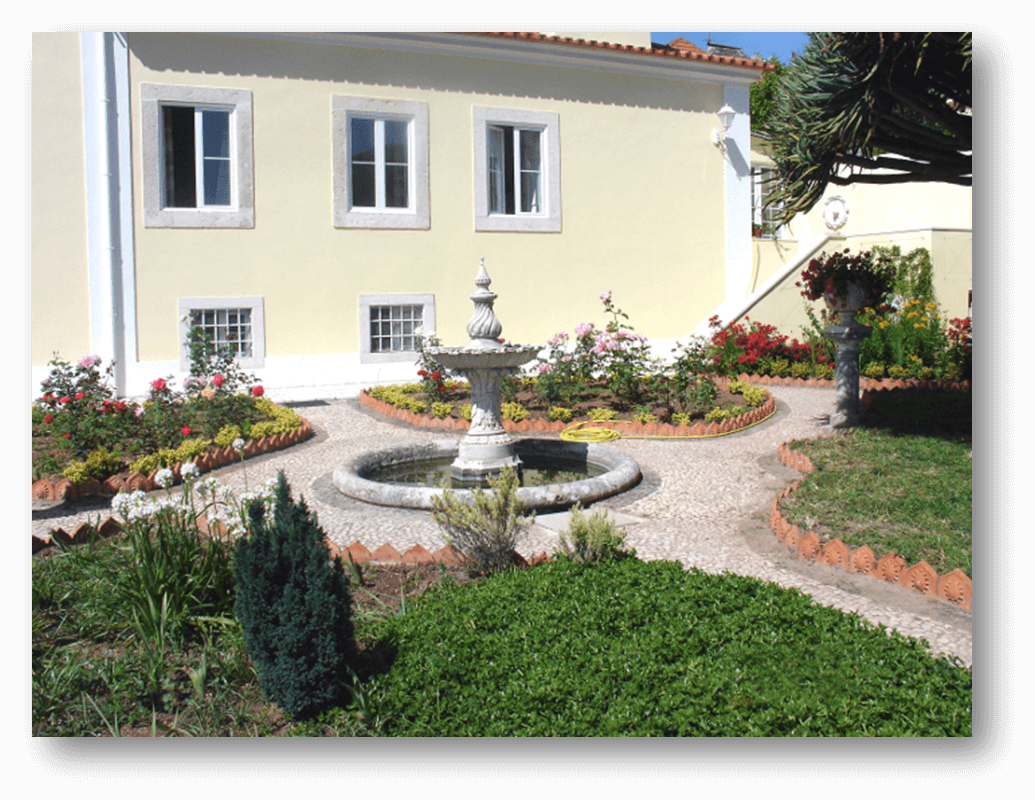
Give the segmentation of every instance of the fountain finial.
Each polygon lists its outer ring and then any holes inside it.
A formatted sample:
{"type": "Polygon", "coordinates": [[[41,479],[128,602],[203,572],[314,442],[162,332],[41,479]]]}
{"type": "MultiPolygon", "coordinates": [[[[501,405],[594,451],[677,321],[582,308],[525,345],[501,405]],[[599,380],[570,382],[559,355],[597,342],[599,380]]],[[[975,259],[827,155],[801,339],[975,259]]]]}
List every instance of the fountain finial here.
{"type": "Polygon", "coordinates": [[[503,328],[493,311],[493,303],[498,296],[487,288],[492,283],[484,264],[484,257],[481,257],[478,275],[475,280],[478,290],[469,297],[475,304],[475,312],[467,326],[467,332],[471,340],[471,346],[478,349],[500,349],[499,338],[503,328]]]}

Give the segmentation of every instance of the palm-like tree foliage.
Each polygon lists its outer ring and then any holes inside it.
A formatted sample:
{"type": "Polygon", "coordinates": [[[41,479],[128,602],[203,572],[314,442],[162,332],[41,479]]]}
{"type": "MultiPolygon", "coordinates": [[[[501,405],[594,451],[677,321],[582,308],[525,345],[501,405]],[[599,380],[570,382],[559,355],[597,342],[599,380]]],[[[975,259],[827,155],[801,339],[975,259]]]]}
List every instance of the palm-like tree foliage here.
{"type": "Polygon", "coordinates": [[[767,205],[782,207],[782,223],[812,208],[821,198],[828,184],[879,183],[934,181],[971,185],[972,34],[968,33],[861,33],[811,33],[809,46],[794,61],[781,83],[769,126],[773,159],[778,166],[780,186],[767,205]]]}

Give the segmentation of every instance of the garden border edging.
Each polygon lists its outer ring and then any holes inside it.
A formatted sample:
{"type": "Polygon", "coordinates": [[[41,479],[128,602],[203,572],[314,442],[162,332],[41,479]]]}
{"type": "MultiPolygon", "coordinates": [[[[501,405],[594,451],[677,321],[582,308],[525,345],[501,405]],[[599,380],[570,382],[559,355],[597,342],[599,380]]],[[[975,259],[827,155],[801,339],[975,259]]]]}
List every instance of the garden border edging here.
{"type": "MultiPolygon", "coordinates": [[[[771,415],[775,410],[775,399],[770,391],[763,389],[767,397],[766,401],[749,412],[717,422],[706,423],[699,421],[689,426],[655,422],[593,421],[595,427],[607,428],[629,436],[689,437],[698,436],[712,436],[732,433],[751,427],[771,415]]],[[[408,409],[402,409],[371,396],[366,388],[359,392],[359,402],[371,409],[388,417],[420,427],[453,431],[468,431],[470,424],[466,419],[439,418],[427,413],[418,414],[408,409]]],[[[533,422],[527,419],[516,423],[505,418],[501,423],[508,433],[560,433],[571,426],[572,422],[537,420],[533,422]]],[[[745,375],[738,379],[747,382],[745,375]]]]}
{"type": "MultiPolygon", "coordinates": [[[[139,490],[150,492],[161,488],[155,480],[157,470],[148,475],[134,472],[124,478],[112,476],[102,481],[92,478],[77,484],[63,477],[53,481],[44,477],[32,483],[31,500],[61,500],[76,499],[96,495],[115,495],[124,489],[128,492],[139,490]]],[[[309,421],[300,417],[303,423],[296,429],[259,438],[247,440],[240,455],[231,447],[211,447],[205,453],[194,458],[193,462],[202,474],[244,459],[286,448],[302,442],[314,436],[309,421]]],[[[172,468],[175,483],[181,483],[180,464],[172,468]]]]}
{"type": "MultiPolygon", "coordinates": [[[[905,560],[892,551],[878,559],[867,544],[853,551],[838,537],[822,545],[812,527],[803,533],[797,525],[790,524],[780,512],[779,503],[796,490],[804,478],[800,478],[777,495],[772,504],[768,523],[779,541],[793,549],[799,556],[822,565],[840,566],[846,571],[860,573],[913,590],[920,591],[930,597],[952,603],[965,610],[972,610],[972,579],[958,568],[942,577],[924,560],[910,567],[905,560]]],[[[809,456],[790,449],[791,440],[780,444],[777,455],[778,461],[806,475],[815,471],[809,456]]]]}

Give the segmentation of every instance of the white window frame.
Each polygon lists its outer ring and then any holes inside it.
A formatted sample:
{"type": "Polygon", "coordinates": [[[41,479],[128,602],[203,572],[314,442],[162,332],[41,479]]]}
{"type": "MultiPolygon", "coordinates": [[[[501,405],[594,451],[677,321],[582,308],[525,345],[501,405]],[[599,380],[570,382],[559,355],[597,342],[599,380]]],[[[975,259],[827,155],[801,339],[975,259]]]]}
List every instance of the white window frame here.
{"type": "Polygon", "coordinates": [[[433,293],[415,293],[411,294],[380,294],[359,296],[359,324],[360,364],[372,363],[415,362],[419,352],[413,350],[382,352],[372,352],[370,332],[371,316],[370,308],[377,306],[422,306],[422,328],[425,336],[432,336],[435,331],[435,301],[433,293]]]}
{"type": "Polygon", "coordinates": [[[481,107],[473,107],[475,231],[561,232],[560,146],[559,119],[558,113],[481,107]],[[490,129],[500,126],[515,128],[515,138],[521,129],[540,131],[540,182],[541,188],[540,209],[537,213],[520,212],[520,167],[516,150],[514,161],[516,199],[514,214],[494,213],[490,211],[490,129]]]}
{"type": "Polygon", "coordinates": [[[333,226],[341,228],[411,229],[430,229],[429,173],[429,121],[428,104],[423,102],[332,95],[333,226]],[[353,207],[351,201],[351,120],[355,117],[379,120],[408,121],[408,208],[383,208],[383,198],[377,207],[353,207]]]}
{"type": "MultiPolygon", "coordinates": [[[[155,84],[141,84],[142,169],[144,189],[144,226],[152,228],[254,228],[254,191],[252,105],[252,93],[247,90],[155,84]],[[227,206],[204,206],[201,202],[197,208],[165,207],[162,109],[166,106],[194,107],[197,119],[199,110],[230,110],[230,136],[231,204],[227,206]]],[[[200,169],[201,154],[197,151],[195,157],[200,169]]],[[[198,183],[199,201],[203,187],[198,183]]]]}
{"type": "Polygon", "coordinates": [[[752,238],[770,239],[783,239],[786,233],[786,226],[777,225],[769,218],[778,210],[774,209],[767,214],[763,209],[765,197],[775,189],[771,186],[768,192],[764,191],[764,172],[775,173],[775,167],[762,164],[753,164],[751,168],[752,214],[752,227],[758,226],[773,225],[773,230],[767,233],[763,232],[762,236],[752,238]]]}
{"type": "Polygon", "coordinates": [[[215,310],[237,308],[246,308],[250,310],[252,337],[252,357],[239,357],[235,360],[241,368],[248,369],[261,368],[265,366],[265,347],[264,300],[262,296],[241,296],[239,297],[209,297],[179,298],[177,308],[179,328],[180,358],[180,371],[187,371],[190,367],[190,356],[187,343],[190,327],[190,316],[193,311],[215,310]]]}

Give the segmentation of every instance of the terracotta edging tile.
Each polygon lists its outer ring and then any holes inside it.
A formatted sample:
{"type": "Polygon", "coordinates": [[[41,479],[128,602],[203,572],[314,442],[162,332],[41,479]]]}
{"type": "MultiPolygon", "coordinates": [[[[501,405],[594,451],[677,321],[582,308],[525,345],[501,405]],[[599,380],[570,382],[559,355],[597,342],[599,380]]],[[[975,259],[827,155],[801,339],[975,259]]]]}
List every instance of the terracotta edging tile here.
{"type": "MultiPolygon", "coordinates": [[[[110,476],[101,482],[91,478],[79,484],[73,484],[63,477],[53,481],[43,478],[31,483],[31,499],[74,499],[97,495],[114,495],[123,490],[130,492],[139,490],[147,492],[156,490],[158,486],[154,479],[157,470],[148,475],[132,472],[127,477],[110,476]]],[[[247,440],[243,452],[245,458],[300,443],[314,435],[309,421],[302,418],[302,423],[300,427],[291,431],[278,433],[256,440],[247,440]]],[[[194,458],[193,462],[202,474],[236,461],[238,457],[231,447],[221,448],[212,444],[207,452],[194,458]]],[[[182,483],[180,472],[181,464],[173,468],[174,484],[182,483]]]]}
{"type": "MultiPolygon", "coordinates": [[[[810,530],[803,532],[795,525],[789,523],[780,512],[779,503],[797,489],[803,479],[799,479],[790,486],[779,492],[774,499],[769,516],[769,525],[777,539],[803,557],[821,564],[840,566],[845,570],[870,576],[951,603],[967,610],[972,609],[972,580],[959,569],[941,577],[925,560],[910,566],[894,552],[887,553],[878,560],[870,547],[865,545],[853,551],[840,538],[832,540],[821,546],[815,532],[810,530]]],[[[812,472],[814,468],[808,456],[790,449],[793,439],[778,445],[777,460],[806,474],[812,472]]]]}

